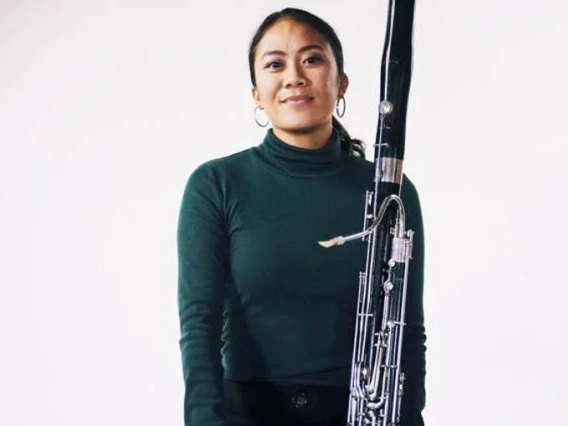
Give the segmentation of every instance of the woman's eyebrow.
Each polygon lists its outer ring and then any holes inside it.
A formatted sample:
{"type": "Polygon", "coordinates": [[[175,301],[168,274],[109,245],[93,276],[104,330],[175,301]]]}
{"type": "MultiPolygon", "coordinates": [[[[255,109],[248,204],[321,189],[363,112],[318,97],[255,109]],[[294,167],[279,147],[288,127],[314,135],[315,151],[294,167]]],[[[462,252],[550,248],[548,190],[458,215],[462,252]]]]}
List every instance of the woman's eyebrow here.
{"type": "MultiPolygon", "coordinates": [[[[299,53],[309,50],[313,49],[317,49],[323,52],[323,48],[319,45],[315,44],[311,44],[309,45],[304,46],[298,50],[299,53]]],[[[272,55],[279,55],[284,56],[285,52],[278,50],[273,50],[264,53],[261,58],[272,55]]]]}

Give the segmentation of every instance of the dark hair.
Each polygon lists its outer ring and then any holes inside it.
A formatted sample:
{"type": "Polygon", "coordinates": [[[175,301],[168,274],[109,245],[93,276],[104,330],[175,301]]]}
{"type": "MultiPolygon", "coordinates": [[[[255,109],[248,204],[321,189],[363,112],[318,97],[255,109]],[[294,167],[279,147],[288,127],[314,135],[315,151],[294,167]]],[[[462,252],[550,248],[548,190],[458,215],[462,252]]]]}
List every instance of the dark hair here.
{"type": "MultiPolygon", "coordinates": [[[[267,31],[269,29],[280,20],[285,19],[289,19],[308,26],[322,35],[330,45],[336,61],[339,75],[344,75],[344,62],[342,45],[337,35],[332,27],[326,22],[320,18],[304,10],[295,8],[286,8],[268,15],[258,28],[250,43],[248,55],[250,77],[253,86],[256,86],[256,80],[254,68],[254,60],[257,46],[267,31]]],[[[338,119],[334,116],[332,119],[332,126],[339,133],[341,140],[341,147],[351,155],[358,157],[365,158],[365,144],[360,140],[356,139],[352,139],[346,130],[340,123],[338,119]]]]}

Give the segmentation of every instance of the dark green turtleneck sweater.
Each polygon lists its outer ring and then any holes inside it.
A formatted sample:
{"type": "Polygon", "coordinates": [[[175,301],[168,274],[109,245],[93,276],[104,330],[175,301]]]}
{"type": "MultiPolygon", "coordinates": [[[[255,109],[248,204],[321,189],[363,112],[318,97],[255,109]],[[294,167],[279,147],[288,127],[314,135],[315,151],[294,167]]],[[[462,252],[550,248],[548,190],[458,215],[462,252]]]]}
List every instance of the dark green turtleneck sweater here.
{"type": "MultiPolygon", "coordinates": [[[[281,141],[269,129],[262,145],[202,164],[190,175],[183,198],[178,227],[180,340],[185,387],[185,426],[224,426],[222,379],[282,381],[290,380],[348,386],[356,307],[358,275],[365,267],[366,242],[353,242],[333,249],[323,249],[316,242],[338,235],[347,235],[362,230],[365,191],[372,186],[374,167],[372,162],[349,156],[341,150],[338,135],[334,132],[329,143],[321,149],[309,150],[294,147],[281,141]]],[[[407,378],[403,403],[403,418],[411,419],[404,426],[422,425],[420,413],[424,405],[425,341],[422,298],[423,284],[423,240],[422,221],[417,193],[411,182],[405,178],[402,188],[402,197],[407,214],[407,228],[416,231],[407,305],[403,367],[407,378]]]]}

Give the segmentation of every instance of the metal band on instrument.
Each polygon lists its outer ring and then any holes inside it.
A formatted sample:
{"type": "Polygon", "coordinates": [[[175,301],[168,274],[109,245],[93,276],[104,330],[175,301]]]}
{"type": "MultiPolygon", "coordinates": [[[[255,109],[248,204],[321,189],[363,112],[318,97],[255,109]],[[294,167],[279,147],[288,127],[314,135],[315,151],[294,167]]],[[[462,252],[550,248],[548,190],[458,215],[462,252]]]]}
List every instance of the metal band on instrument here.
{"type": "Polygon", "coordinates": [[[402,181],[402,176],[403,160],[395,158],[381,158],[381,172],[382,170],[381,182],[395,183],[400,185],[402,181]]]}

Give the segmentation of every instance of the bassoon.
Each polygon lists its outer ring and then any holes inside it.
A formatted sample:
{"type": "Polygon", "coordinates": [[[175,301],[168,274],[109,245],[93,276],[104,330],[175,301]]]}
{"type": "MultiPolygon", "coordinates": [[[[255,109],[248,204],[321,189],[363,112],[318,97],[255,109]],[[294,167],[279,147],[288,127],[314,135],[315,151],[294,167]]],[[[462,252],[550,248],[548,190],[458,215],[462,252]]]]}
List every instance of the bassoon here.
{"type": "Polygon", "coordinates": [[[374,153],[375,172],[371,189],[366,192],[363,231],[349,236],[339,236],[319,244],[325,247],[329,247],[360,239],[367,242],[366,262],[365,271],[359,273],[359,282],[347,420],[348,426],[400,426],[401,401],[404,389],[404,373],[401,368],[401,363],[408,278],[413,241],[413,231],[405,229],[405,210],[401,197],[402,173],[405,145],[405,132],[407,109],[412,67],[412,38],[415,0],[389,0],[387,25],[381,67],[380,97],[378,122],[374,153]]]}

